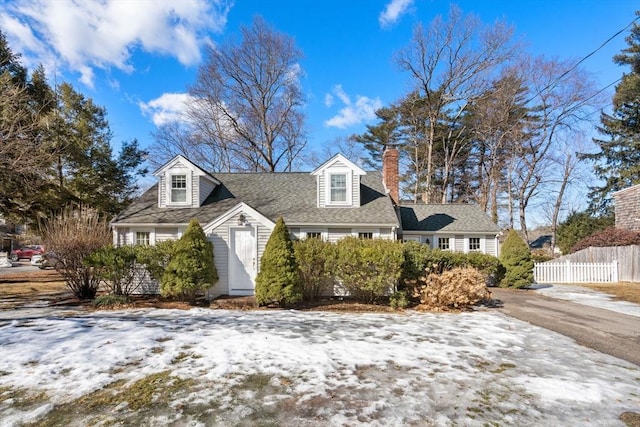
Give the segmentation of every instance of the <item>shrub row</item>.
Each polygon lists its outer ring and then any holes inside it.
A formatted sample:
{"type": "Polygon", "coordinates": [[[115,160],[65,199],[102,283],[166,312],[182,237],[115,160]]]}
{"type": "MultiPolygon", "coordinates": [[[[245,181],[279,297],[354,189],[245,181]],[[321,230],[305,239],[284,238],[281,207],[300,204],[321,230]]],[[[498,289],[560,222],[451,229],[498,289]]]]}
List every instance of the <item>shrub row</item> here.
{"type": "Polygon", "coordinates": [[[302,283],[302,289],[304,300],[309,301],[317,300],[324,295],[342,291],[358,301],[372,303],[381,297],[388,295],[395,290],[402,270],[403,258],[402,244],[398,242],[377,239],[373,240],[365,240],[352,237],[347,237],[335,243],[325,241],[318,239],[307,239],[294,242],[294,250],[302,283]]]}
{"type": "Polygon", "coordinates": [[[107,246],[95,251],[84,260],[84,264],[92,269],[92,276],[101,281],[111,295],[127,297],[139,290],[146,278],[146,274],[159,283],[161,294],[167,297],[175,297],[194,302],[197,295],[212,286],[218,279],[213,256],[213,246],[207,239],[197,220],[192,220],[180,240],[160,242],[153,246],[123,246],[119,247],[107,246]]]}
{"type": "Polygon", "coordinates": [[[417,289],[421,289],[429,283],[434,283],[433,278],[426,280],[431,275],[440,275],[450,270],[467,268],[476,271],[483,279],[483,286],[499,284],[506,272],[498,258],[487,254],[475,253],[466,254],[441,251],[416,242],[401,243],[387,240],[365,240],[349,237],[335,243],[314,239],[295,241],[293,246],[302,284],[303,300],[308,301],[316,300],[341,288],[356,300],[369,303],[374,302],[384,296],[389,296],[390,304],[397,308],[403,308],[410,304],[412,298],[418,298],[417,289]]]}
{"type": "Polygon", "coordinates": [[[419,279],[427,274],[433,273],[438,274],[457,268],[473,268],[486,276],[488,285],[495,286],[501,282],[505,274],[505,269],[500,260],[494,256],[481,253],[459,253],[437,250],[416,242],[407,242],[403,244],[404,260],[402,267],[401,284],[407,288],[411,288],[419,279]]]}

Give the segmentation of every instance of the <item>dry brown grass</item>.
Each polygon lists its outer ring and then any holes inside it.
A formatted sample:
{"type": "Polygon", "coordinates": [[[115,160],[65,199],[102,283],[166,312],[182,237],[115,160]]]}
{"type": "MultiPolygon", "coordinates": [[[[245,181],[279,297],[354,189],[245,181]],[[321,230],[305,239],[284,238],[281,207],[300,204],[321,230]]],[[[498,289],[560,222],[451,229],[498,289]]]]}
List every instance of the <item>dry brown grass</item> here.
{"type": "Polygon", "coordinates": [[[10,272],[0,276],[0,307],[5,308],[10,308],[22,306],[36,302],[40,302],[45,301],[51,304],[67,303],[75,299],[62,278],[56,271],[50,270],[45,271],[11,273],[10,272]]]}
{"type": "Polygon", "coordinates": [[[640,283],[626,282],[620,282],[617,283],[577,284],[579,286],[587,287],[594,290],[612,295],[614,299],[636,303],[640,304],[640,283]]]}
{"type": "Polygon", "coordinates": [[[45,270],[45,271],[14,273],[10,273],[0,276],[0,297],[15,296],[19,295],[24,296],[35,296],[44,294],[61,293],[68,291],[64,281],[60,275],[55,270],[45,270]]]}

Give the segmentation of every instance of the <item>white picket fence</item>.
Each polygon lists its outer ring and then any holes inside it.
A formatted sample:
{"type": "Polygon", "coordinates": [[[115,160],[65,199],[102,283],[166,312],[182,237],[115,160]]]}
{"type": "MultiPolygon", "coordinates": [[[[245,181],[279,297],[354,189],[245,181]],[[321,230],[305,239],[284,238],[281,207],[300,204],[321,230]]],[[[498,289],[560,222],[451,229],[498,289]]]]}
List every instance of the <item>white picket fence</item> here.
{"type": "Polygon", "coordinates": [[[584,263],[565,261],[567,262],[551,262],[536,263],[534,267],[534,279],[536,283],[614,283],[618,282],[618,262],[614,261],[609,263],[584,263]]]}

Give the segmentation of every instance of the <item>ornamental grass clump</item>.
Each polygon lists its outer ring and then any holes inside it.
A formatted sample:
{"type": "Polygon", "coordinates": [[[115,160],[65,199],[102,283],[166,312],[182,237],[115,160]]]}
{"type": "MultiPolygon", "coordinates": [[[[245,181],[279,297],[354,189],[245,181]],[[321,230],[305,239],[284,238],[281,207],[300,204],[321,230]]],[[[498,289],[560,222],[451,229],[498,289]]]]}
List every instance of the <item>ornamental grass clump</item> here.
{"type": "Polygon", "coordinates": [[[421,278],[421,286],[417,287],[414,292],[414,297],[418,298],[419,304],[416,308],[420,310],[437,311],[466,309],[482,301],[490,299],[491,294],[486,285],[486,277],[475,269],[471,268],[455,268],[440,274],[430,273],[425,277],[421,278]]]}

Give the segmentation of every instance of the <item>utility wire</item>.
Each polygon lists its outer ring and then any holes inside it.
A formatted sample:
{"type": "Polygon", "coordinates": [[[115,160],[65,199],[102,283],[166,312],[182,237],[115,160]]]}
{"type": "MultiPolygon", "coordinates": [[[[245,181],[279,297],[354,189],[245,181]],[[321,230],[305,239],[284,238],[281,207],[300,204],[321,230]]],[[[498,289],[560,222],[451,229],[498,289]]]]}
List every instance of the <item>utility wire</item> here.
{"type": "MultiPolygon", "coordinates": [[[[640,16],[638,16],[623,28],[610,37],[594,50],[585,56],[576,63],[562,74],[554,81],[538,91],[538,92],[527,100],[525,104],[529,103],[543,92],[549,89],[554,86],[567,75],[571,72],[575,70],[578,66],[596,53],[612,40],[618,36],[625,31],[637,21],[640,19],[640,16]]],[[[600,93],[601,91],[597,92],[600,93]]]]}

